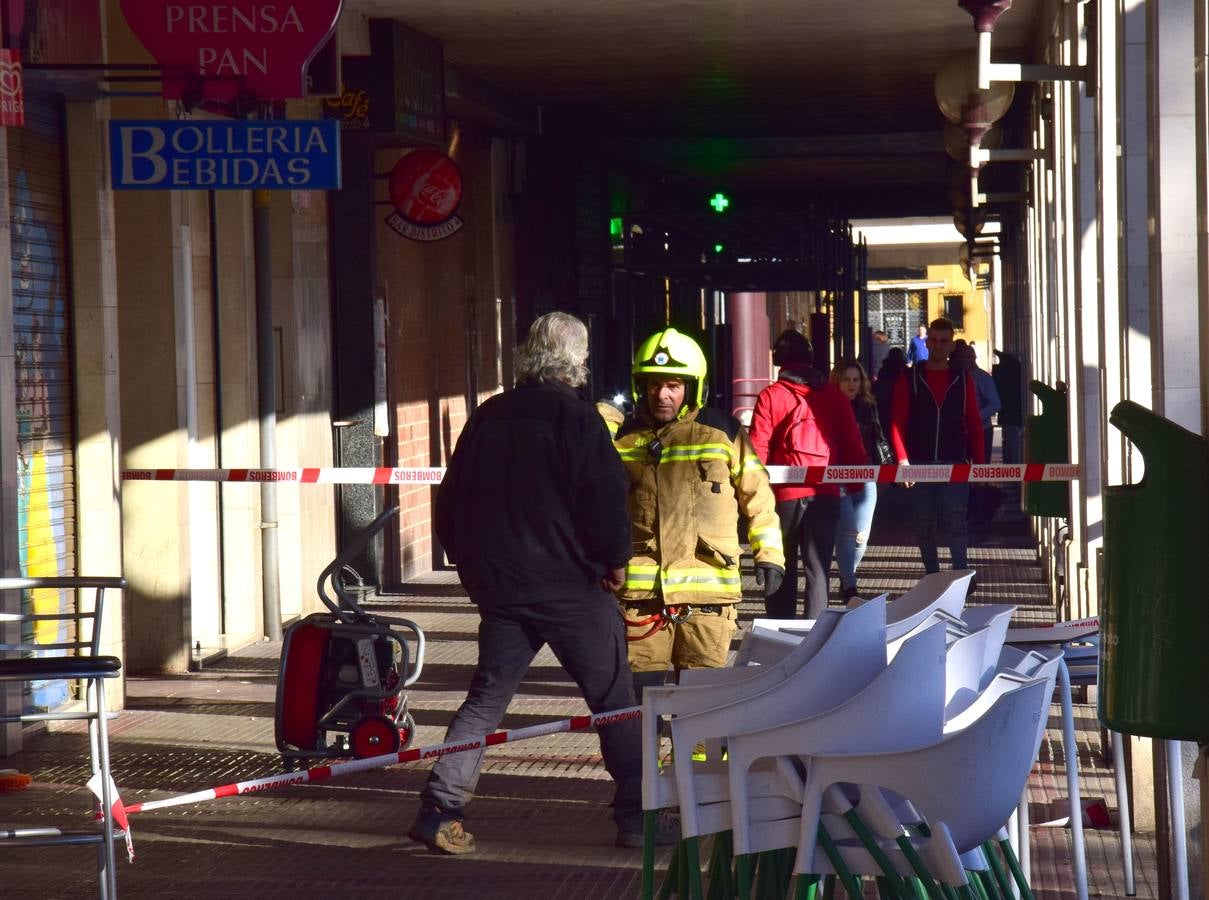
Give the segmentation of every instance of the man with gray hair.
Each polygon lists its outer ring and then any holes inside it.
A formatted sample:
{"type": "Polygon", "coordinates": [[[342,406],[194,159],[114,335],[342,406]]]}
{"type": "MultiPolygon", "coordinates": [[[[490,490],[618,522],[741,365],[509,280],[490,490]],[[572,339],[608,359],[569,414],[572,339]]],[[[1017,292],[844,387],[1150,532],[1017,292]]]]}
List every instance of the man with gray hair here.
{"type": "MultiPolygon", "coordinates": [[[[478,663],[466,698],[451,722],[445,741],[468,740],[495,731],[537,651],[548,643],[594,713],[635,706],[623,623],[611,591],[621,588],[632,549],[626,502],[629,487],[625,472],[600,416],[578,390],[587,382],[588,333],[581,320],[557,311],[537,318],[515,357],[516,386],[486,401],[471,417],[459,439],[436,499],[435,531],[480,614],[478,663]]],[[[476,786],[483,755],[480,750],[444,755],[436,763],[421,796],[421,808],[408,837],[442,853],[461,854],[475,850],[474,838],[463,827],[464,809],[476,786]]],[[[642,833],[640,724],[635,719],[598,729],[605,766],[617,784],[612,808],[620,846],[640,846],[642,833]]]]}

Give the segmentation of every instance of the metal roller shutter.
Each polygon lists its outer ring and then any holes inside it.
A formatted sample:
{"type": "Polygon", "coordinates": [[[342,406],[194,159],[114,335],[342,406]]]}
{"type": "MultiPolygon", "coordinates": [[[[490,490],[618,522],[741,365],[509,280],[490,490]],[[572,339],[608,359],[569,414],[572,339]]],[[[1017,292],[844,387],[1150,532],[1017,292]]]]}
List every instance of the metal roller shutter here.
{"type": "MultiPolygon", "coordinates": [[[[12,286],[16,356],[18,469],[18,517],[20,564],[23,575],[31,577],[75,574],[75,415],[72,362],[72,320],[67,239],[63,112],[60,102],[26,98],[26,127],[6,129],[8,147],[9,209],[12,233],[12,286]]],[[[26,611],[38,613],[72,607],[76,599],[71,591],[30,591],[26,599],[26,611]]],[[[29,708],[53,708],[68,699],[66,681],[36,684],[24,701],[29,708]]],[[[39,623],[31,630],[38,643],[55,644],[68,638],[60,623],[39,623]]]]}

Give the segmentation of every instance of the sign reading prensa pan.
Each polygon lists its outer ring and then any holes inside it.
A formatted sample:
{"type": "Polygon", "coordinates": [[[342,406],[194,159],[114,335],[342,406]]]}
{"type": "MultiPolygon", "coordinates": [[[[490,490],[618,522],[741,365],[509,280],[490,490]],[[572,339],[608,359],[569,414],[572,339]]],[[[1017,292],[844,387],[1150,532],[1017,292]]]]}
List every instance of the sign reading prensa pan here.
{"type": "Polygon", "coordinates": [[[332,121],[278,120],[224,121],[179,120],[111,120],[109,129],[113,189],[169,189],[202,190],[239,189],[297,190],[338,189],[340,185],[340,145],[338,124],[332,121]]]}
{"type": "Polygon", "coordinates": [[[121,9],[134,34],[163,68],[163,97],[172,100],[234,101],[248,96],[267,101],[300,98],[307,96],[306,68],[336,28],[343,0],[291,0],[287,3],[257,0],[214,0],[184,3],[161,0],[120,0],[121,9]]]}

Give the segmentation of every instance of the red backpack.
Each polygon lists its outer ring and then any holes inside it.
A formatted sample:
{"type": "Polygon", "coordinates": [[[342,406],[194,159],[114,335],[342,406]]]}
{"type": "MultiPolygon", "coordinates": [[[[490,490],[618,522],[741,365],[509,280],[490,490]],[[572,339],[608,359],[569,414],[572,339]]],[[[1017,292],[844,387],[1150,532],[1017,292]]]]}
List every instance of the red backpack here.
{"type": "Polygon", "coordinates": [[[830,463],[832,442],[828,430],[816,415],[808,395],[804,396],[798,391],[785,387],[793,394],[796,406],[791,418],[782,433],[782,455],[786,465],[799,466],[826,466],[830,463]]]}

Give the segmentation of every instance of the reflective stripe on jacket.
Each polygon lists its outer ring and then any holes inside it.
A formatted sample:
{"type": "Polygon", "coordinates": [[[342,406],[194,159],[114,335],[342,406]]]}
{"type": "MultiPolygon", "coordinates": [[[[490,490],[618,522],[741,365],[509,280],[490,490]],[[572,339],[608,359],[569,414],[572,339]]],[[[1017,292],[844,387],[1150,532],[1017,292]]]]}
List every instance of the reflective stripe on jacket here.
{"type": "Polygon", "coordinates": [[[781,530],[767,473],[740,424],[731,416],[708,408],[690,411],[678,420],[658,428],[632,414],[618,431],[615,443],[630,481],[629,506],[634,554],[627,567],[625,587],[618,594],[624,602],[661,597],[666,605],[736,603],[741,600],[739,514],[749,521],[748,537],[755,560],[784,566],[781,530]]]}

